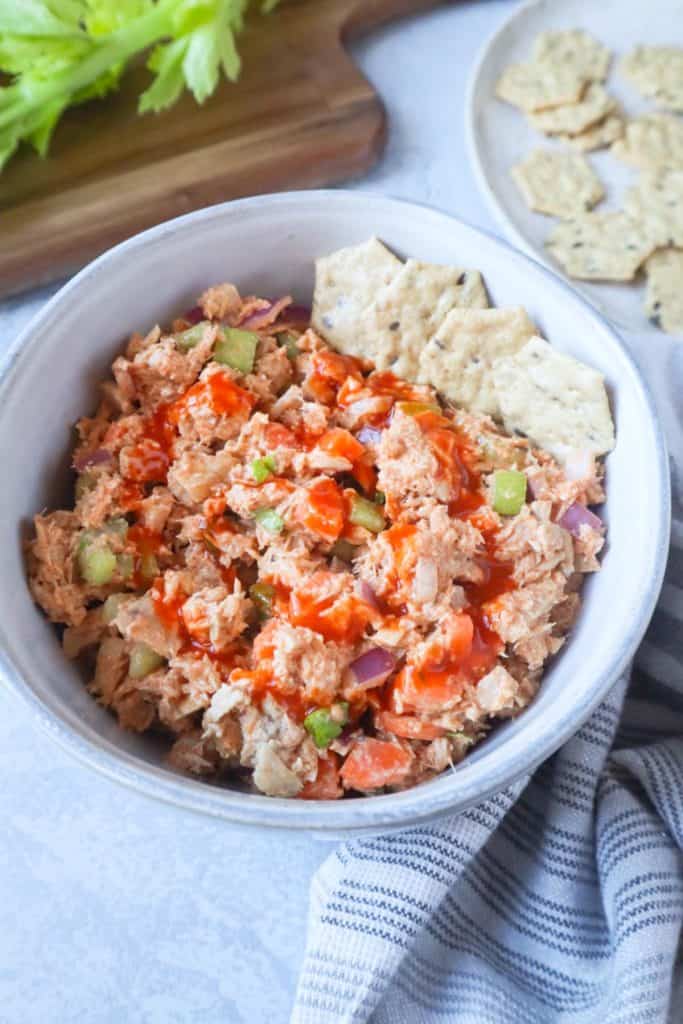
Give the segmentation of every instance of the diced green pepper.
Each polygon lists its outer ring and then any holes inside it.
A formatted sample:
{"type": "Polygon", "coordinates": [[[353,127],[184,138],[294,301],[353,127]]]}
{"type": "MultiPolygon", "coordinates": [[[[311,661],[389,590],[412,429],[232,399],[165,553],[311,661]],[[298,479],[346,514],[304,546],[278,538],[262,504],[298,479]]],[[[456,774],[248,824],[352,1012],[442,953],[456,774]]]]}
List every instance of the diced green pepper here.
{"type": "Polygon", "coordinates": [[[254,520],[264,529],[271,533],[276,534],[281,533],[285,525],[283,518],[273,509],[269,508],[256,509],[253,515],[254,520]]]}
{"type": "Polygon", "coordinates": [[[272,614],[273,604],[276,594],[275,587],[268,583],[258,582],[249,587],[249,593],[251,598],[257,607],[259,614],[262,618],[267,618],[272,614]]]}
{"type": "Polygon", "coordinates": [[[331,555],[340,559],[343,561],[350,562],[355,556],[358,550],[358,548],[347,540],[340,538],[333,545],[330,550],[331,555]]]}
{"type": "Polygon", "coordinates": [[[347,702],[339,702],[328,709],[319,708],[308,714],[304,720],[304,726],[312,737],[315,745],[321,749],[325,748],[336,738],[340,735],[349,718],[349,706],[347,702]]]}
{"type": "Polygon", "coordinates": [[[263,457],[254,459],[251,464],[252,473],[257,483],[263,483],[270,476],[276,472],[276,462],[274,456],[267,455],[263,457]]]}
{"type": "Polygon", "coordinates": [[[493,490],[493,506],[496,512],[502,515],[515,515],[519,513],[526,500],[527,486],[527,479],[524,473],[513,470],[498,470],[494,473],[493,490]]]}
{"type": "Polygon", "coordinates": [[[78,552],[78,563],[80,574],[85,581],[94,586],[105,585],[110,582],[117,568],[117,561],[116,556],[107,545],[96,546],[92,543],[86,543],[78,552]]]}
{"type": "Polygon", "coordinates": [[[202,321],[194,326],[184,331],[174,335],[176,345],[181,351],[186,352],[196,347],[204,335],[206,328],[210,326],[209,321],[202,321]]]}
{"type": "Polygon", "coordinates": [[[296,358],[299,354],[296,335],[289,331],[284,331],[276,333],[276,339],[279,345],[285,348],[288,357],[292,360],[296,358]]]}
{"type": "Polygon", "coordinates": [[[214,358],[217,362],[230,367],[244,374],[250,373],[253,369],[256,350],[258,343],[258,335],[252,332],[234,328],[222,328],[214,348],[214,358]]]}
{"type": "Polygon", "coordinates": [[[414,401],[400,401],[396,403],[396,408],[407,415],[415,416],[421,413],[430,412],[441,414],[441,409],[437,404],[414,401]]]}
{"type": "Polygon", "coordinates": [[[141,679],[157,669],[165,662],[161,656],[145,643],[136,643],[131,650],[129,660],[129,674],[132,679],[141,679]]]}
{"type": "Polygon", "coordinates": [[[349,514],[349,519],[351,523],[365,528],[375,533],[381,532],[385,527],[385,519],[380,507],[376,503],[354,493],[351,499],[351,506],[349,514]]]}
{"type": "Polygon", "coordinates": [[[120,610],[122,601],[127,595],[118,593],[109,595],[102,606],[102,618],[106,624],[110,624],[117,616],[120,610]]]}

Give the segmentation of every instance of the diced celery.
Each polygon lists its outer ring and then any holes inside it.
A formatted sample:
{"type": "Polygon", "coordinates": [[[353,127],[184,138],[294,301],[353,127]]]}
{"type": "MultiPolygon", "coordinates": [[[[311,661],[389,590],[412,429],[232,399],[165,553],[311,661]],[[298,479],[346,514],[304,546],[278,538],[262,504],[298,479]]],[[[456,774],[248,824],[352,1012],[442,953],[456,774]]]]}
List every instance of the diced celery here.
{"type": "Polygon", "coordinates": [[[205,332],[206,328],[210,326],[209,321],[202,321],[194,326],[184,331],[174,335],[176,345],[181,351],[186,352],[194,348],[201,340],[205,332]]]}
{"type": "Polygon", "coordinates": [[[117,568],[117,561],[116,556],[108,546],[96,546],[92,543],[86,543],[78,553],[78,563],[81,576],[88,583],[94,586],[101,586],[110,582],[117,568]]]}
{"type": "Polygon", "coordinates": [[[258,342],[258,335],[252,332],[234,328],[222,328],[214,348],[214,358],[217,362],[230,367],[244,374],[250,373],[253,369],[256,350],[258,342]]]}
{"type": "Polygon", "coordinates": [[[349,519],[351,523],[365,528],[375,533],[381,532],[385,527],[385,520],[384,515],[381,509],[376,503],[354,493],[351,499],[351,505],[349,515],[349,519]]]}
{"type": "Polygon", "coordinates": [[[270,584],[262,582],[258,582],[249,587],[249,594],[256,606],[261,617],[268,617],[272,614],[273,604],[276,594],[275,588],[270,584]]]}
{"type": "Polygon", "coordinates": [[[348,721],[349,706],[347,702],[338,702],[329,709],[319,708],[308,714],[304,720],[304,726],[312,737],[315,745],[321,749],[325,748],[336,738],[340,735],[348,721]]]}
{"type": "Polygon", "coordinates": [[[135,643],[131,650],[129,660],[129,674],[132,679],[141,679],[157,669],[165,662],[161,656],[145,643],[135,643]]]}
{"type": "Polygon", "coordinates": [[[519,513],[526,500],[527,486],[527,479],[524,473],[513,470],[499,470],[494,473],[493,488],[493,507],[500,515],[515,515],[519,513]]]}
{"type": "Polygon", "coordinates": [[[256,510],[253,514],[254,520],[264,529],[271,533],[276,534],[280,533],[285,527],[284,521],[275,509],[267,508],[262,508],[256,510]]]}
{"type": "Polygon", "coordinates": [[[263,483],[270,476],[276,472],[276,462],[274,456],[267,455],[263,457],[254,459],[251,464],[252,473],[258,484],[263,483]]]}
{"type": "Polygon", "coordinates": [[[105,623],[109,624],[115,619],[119,612],[123,600],[127,595],[118,593],[108,596],[102,607],[102,617],[105,623]]]}
{"type": "Polygon", "coordinates": [[[276,337],[278,344],[286,349],[287,356],[292,360],[298,356],[299,352],[296,335],[289,331],[277,332],[276,337]]]}
{"type": "Polygon", "coordinates": [[[382,506],[386,504],[386,496],[383,491],[378,490],[375,492],[374,499],[375,503],[382,506]]]}

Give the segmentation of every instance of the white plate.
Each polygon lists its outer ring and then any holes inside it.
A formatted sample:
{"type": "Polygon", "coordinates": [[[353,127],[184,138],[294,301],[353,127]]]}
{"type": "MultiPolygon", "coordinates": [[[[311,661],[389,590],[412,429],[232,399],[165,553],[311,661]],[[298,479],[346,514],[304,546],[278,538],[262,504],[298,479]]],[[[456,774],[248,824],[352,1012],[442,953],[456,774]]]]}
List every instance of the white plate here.
{"type": "MultiPolygon", "coordinates": [[[[562,147],[529,127],[522,111],[495,98],[495,85],[502,71],[511,63],[530,59],[534,39],[545,30],[581,28],[591,33],[615,54],[607,82],[608,91],[616,97],[629,116],[655,110],[616,71],[617,60],[639,43],[683,45],[683,0],[531,0],[514,11],[487,43],[472,73],[467,106],[468,140],[471,159],[481,189],[493,213],[510,240],[561,274],[561,269],[544,250],[544,243],[557,220],[530,211],[510,176],[509,168],[536,146],[562,147]]],[[[620,327],[659,335],[648,323],[643,307],[644,283],[595,284],[571,280],[571,284],[620,327]]],[[[637,179],[637,172],[614,158],[606,148],[586,155],[606,187],[607,197],[597,208],[601,210],[619,209],[625,189],[637,179]]]]}

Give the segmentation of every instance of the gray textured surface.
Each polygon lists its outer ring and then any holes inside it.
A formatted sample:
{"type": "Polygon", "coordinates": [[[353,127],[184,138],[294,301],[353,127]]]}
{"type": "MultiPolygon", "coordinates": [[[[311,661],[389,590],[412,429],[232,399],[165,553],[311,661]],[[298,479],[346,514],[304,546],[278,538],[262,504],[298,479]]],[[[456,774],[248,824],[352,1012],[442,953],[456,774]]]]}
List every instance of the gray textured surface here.
{"type": "MultiPolygon", "coordinates": [[[[232,828],[159,805],[120,788],[73,762],[32,726],[24,709],[0,693],[0,1024],[233,1024],[287,1021],[303,948],[309,880],[328,849],[309,839],[232,828]]],[[[361,66],[385,98],[392,128],[385,157],[371,174],[351,187],[371,188],[437,205],[485,227],[491,226],[467,166],[462,127],[465,82],[476,51],[511,5],[507,2],[457,4],[388,28],[355,48],[361,66]]],[[[55,289],[49,288],[0,305],[0,359],[2,351],[55,289]]],[[[12,439],[1,438],[0,451],[12,439]]]]}

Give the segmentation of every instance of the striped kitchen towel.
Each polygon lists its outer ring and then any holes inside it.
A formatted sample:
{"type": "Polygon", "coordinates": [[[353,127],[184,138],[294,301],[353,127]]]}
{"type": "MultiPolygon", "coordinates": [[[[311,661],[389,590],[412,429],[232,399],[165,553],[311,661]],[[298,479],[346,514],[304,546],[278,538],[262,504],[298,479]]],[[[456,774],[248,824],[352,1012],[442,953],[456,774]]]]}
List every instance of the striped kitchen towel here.
{"type": "MultiPolygon", "coordinates": [[[[683,469],[674,467],[674,517],[671,555],[659,606],[632,669],[577,734],[533,775],[458,816],[401,833],[348,842],[327,860],[312,882],[308,943],[290,1024],[683,1024],[683,505],[683,469]]],[[[679,421],[669,437],[683,457],[679,421]]],[[[680,412],[682,373],[672,396],[680,412]]]]}

